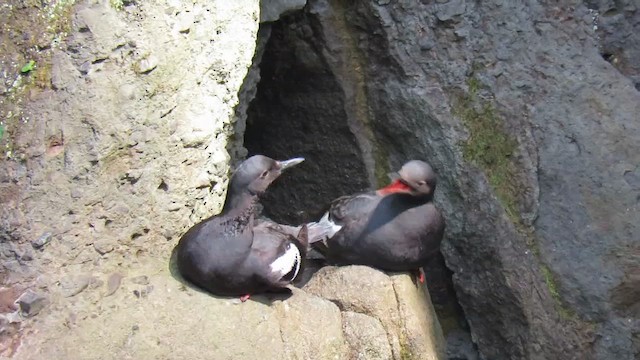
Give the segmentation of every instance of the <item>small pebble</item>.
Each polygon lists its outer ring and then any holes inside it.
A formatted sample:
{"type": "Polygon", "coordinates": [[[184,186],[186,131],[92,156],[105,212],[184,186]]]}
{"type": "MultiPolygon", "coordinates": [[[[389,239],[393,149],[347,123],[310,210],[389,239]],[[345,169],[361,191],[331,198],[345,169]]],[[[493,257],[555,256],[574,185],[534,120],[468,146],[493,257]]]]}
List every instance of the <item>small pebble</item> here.
{"type": "Polygon", "coordinates": [[[103,241],[98,241],[93,244],[94,247],[97,252],[101,255],[103,255],[111,252],[114,250],[114,246],[111,242],[106,240],[101,240],[103,241]]]}
{"type": "Polygon", "coordinates": [[[69,276],[62,278],[59,282],[62,294],[65,297],[71,297],[76,295],[85,290],[93,278],[89,276],[83,275],[81,276],[69,276]]]}
{"type": "Polygon", "coordinates": [[[35,292],[31,290],[27,290],[26,292],[21,295],[17,302],[20,308],[21,315],[25,317],[29,317],[37,315],[44,307],[47,303],[47,298],[42,295],[35,292]]]}
{"type": "Polygon", "coordinates": [[[82,75],[87,75],[89,72],[91,68],[91,62],[89,61],[85,61],[84,63],[80,65],[78,70],[79,70],[82,75]]]}
{"type": "Polygon", "coordinates": [[[124,276],[119,273],[114,273],[109,276],[109,278],[107,282],[107,291],[105,295],[105,297],[113,294],[116,292],[120,285],[123,277],[124,276]]]}
{"type": "Polygon", "coordinates": [[[34,248],[39,249],[43,247],[45,245],[50,241],[52,237],[52,233],[48,232],[44,232],[38,239],[32,241],[31,243],[34,248]]]}
{"type": "Polygon", "coordinates": [[[167,211],[169,211],[171,212],[180,210],[183,206],[181,203],[173,202],[171,202],[167,207],[167,211]]]}
{"type": "Polygon", "coordinates": [[[151,55],[150,56],[146,58],[139,61],[137,69],[138,70],[137,72],[142,74],[150,72],[155,69],[158,65],[159,61],[155,56],[151,55]]]}

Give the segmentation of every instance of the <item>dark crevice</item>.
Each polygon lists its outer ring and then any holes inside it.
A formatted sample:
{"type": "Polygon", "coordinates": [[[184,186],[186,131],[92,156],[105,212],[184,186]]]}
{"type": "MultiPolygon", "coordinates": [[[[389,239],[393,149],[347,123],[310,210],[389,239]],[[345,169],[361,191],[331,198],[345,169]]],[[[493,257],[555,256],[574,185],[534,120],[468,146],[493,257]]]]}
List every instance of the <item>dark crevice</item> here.
{"type": "Polygon", "coordinates": [[[248,107],[244,144],[250,155],[263,154],[278,159],[284,159],[301,156],[307,161],[286,172],[271,186],[263,201],[265,215],[281,223],[297,223],[316,219],[332,199],[345,194],[365,190],[368,186],[366,169],[355,137],[348,125],[343,92],[337,80],[324,61],[310,27],[305,24],[304,14],[298,13],[273,24],[270,36],[260,65],[260,80],[255,98],[248,107]]]}
{"type": "Polygon", "coordinates": [[[615,55],[610,53],[602,53],[601,55],[605,61],[609,62],[611,63],[615,57],[615,55]]]}
{"type": "Polygon", "coordinates": [[[162,180],[158,187],[158,189],[166,192],[167,190],[168,192],[168,187],[167,183],[163,180],[162,180]]]}

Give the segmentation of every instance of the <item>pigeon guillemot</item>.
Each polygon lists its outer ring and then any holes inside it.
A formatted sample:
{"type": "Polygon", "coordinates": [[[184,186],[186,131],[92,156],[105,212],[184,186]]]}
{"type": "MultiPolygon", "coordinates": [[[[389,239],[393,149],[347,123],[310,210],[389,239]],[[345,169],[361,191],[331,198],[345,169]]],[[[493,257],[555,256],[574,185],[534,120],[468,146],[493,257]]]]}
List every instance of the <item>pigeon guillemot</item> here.
{"type": "Polygon", "coordinates": [[[436,185],[436,175],[430,165],[420,160],[412,160],[403,165],[398,173],[399,178],[387,186],[376,191],[340,197],[332,202],[329,209],[318,222],[308,224],[309,241],[328,261],[343,265],[352,264],[365,265],[389,271],[412,271],[417,275],[420,282],[424,282],[424,274],[420,268],[439,250],[445,227],[445,222],[440,212],[431,201],[436,185]]]}
{"type": "Polygon", "coordinates": [[[184,234],[177,245],[177,268],[185,279],[215,295],[228,296],[240,296],[243,303],[252,294],[282,289],[295,279],[299,272],[308,247],[307,228],[303,225],[296,237],[280,228],[278,224],[265,221],[259,222],[255,221],[255,208],[259,197],[280,174],[284,170],[302,162],[304,158],[296,158],[284,161],[277,161],[263,155],[255,155],[244,161],[231,178],[222,212],[195,225],[184,234]]]}

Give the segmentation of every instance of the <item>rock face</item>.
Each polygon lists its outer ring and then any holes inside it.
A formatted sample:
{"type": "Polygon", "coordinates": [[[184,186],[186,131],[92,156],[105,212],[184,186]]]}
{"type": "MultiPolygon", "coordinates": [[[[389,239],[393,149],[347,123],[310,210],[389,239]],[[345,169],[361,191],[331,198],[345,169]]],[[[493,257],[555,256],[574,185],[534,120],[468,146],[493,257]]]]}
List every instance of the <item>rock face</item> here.
{"type": "Polygon", "coordinates": [[[231,161],[243,156],[242,135],[250,152],[308,157],[298,179],[284,179],[271,194],[282,205],[266,207],[269,216],[290,224],[313,218],[332,197],[386,183],[386,175],[409,158],[427,159],[441,176],[435,200],[447,217],[447,234],[442,250],[478,351],[485,359],[631,359],[640,357],[640,249],[638,245],[640,180],[638,65],[638,5],[630,1],[436,1],[372,1],[310,0],[302,11],[282,16],[302,6],[303,1],[196,1],[186,4],[170,0],[163,2],[97,1],[46,3],[39,9],[18,0],[0,10],[7,22],[2,34],[1,139],[5,158],[0,171],[0,279],[7,288],[27,287],[36,296],[19,304],[31,318],[22,318],[11,293],[2,319],[2,353],[23,358],[127,358],[175,356],[189,358],[439,358],[444,348],[427,296],[404,275],[386,275],[364,268],[323,269],[289,299],[260,298],[244,304],[213,298],[183,286],[166,269],[170,250],[187,227],[220,209],[231,161]],[[26,22],[14,21],[25,11],[35,9],[26,22]],[[34,24],[44,18],[53,22],[38,29],[34,24]],[[177,341],[196,343],[197,347],[177,346],[177,341]]]}
{"type": "Polygon", "coordinates": [[[600,51],[603,57],[621,72],[632,80],[636,88],[640,91],[640,64],[637,60],[640,55],[640,5],[637,1],[629,0],[618,1],[606,0],[588,0],[584,3],[593,10],[594,26],[600,41],[600,51]]]}
{"type": "Polygon", "coordinates": [[[203,2],[185,6],[172,2],[162,5],[130,5],[118,10],[102,2],[80,2],[69,13],[71,33],[62,45],[54,47],[49,70],[50,84],[42,87],[27,82],[12,91],[29,97],[13,109],[24,121],[7,124],[4,145],[11,148],[2,171],[2,244],[15,247],[12,258],[2,263],[14,273],[28,267],[20,257],[31,245],[42,252],[35,261],[82,268],[87,263],[163,251],[192,223],[217,211],[224,195],[229,167],[229,157],[225,148],[233,131],[232,120],[233,108],[238,102],[237,94],[253,56],[257,29],[258,4],[255,0],[226,5],[221,2],[203,2]],[[152,34],[146,29],[158,29],[152,34]]]}
{"type": "MultiPolygon", "coordinates": [[[[616,9],[605,22],[600,14],[600,39],[607,47],[607,33],[620,35],[620,63],[611,65],[602,58],[594,29],[594,13],[580,2],[565,1],[560,4],[538,1],[517,4],[500,1],[343,2],[335,0],[311,0],[303,12],[289,16],[273,26],[257,96],[249,111],[246,147],[251,151],[290,153],[314,158],[314,163],[338,163],[342,172],[312,170],[288,181],[296,186],[277,189],[272,196],[289,200],[266,209],[274,219],[297,222],[314,216],[307,208],[295,208],[299,195],[322,192],[315,184],[333,184],[332,191],[343,194],[358,190],[364,183],[351,180],[356,173],[372,187],[386,181],[384,175],[409,158],[427,159],[441,176],[435,200],[446,214],[447,232],[442,254],[453,273],[456,292],[481,355],[488,359],[610,359],[632,359],[640,356],[638,293],[640,215],[638,197],[640,129],[636,118],[640,110],[640,93],[634,88],[635,62],[622,60],[639,50],[632,30],[638,12],[630,2],[600,2],[616,9]],[[322,126],[338,118],[348,125],[330,138],[349,146],[314,140],[326,136],[322,126]],[[280,134],[276,145],[255,140],[251,126],[280,134]],[[319,86],[310,92],[302,76],[319,86]]],[[[324,192],[313,201],[327,204],[324,192]]]]}
{"type": "Polygon", "coordinates": [[[343,324],[348,342],[351,346],[351,359],[444,359],[444,340],[428,294],[421,285],[416,285],[408,274],[400,274],[388,276],[381,272],[364,266],[349,266],[347,267],[325,267],[319,270],[304,288],[306,292],[320,296],[336,304],[343,313],[343,324]],[[387,342],[376,336],[381,333],[386,334],[387,342]]]}
{"type": "MultiPolygon", "coordinates": [[[[107,285],[87,290],[77,296],[73,303],[56,301],[57,306],[67,309],[53,309],[48,316],[42,318],[38,336],[27,337],[19,354],[21,359],[64,358],[96,359],[151,358],[227,359],[257,358],[276,359],[444,359],[442,334],[423,286],[416,286],[410,276],[403,274],[387,275],[368,267],[344,268],[324,268],[301,290],[294,288],[291,297],[259,295],[242,304],[238,299],[216,298],[182,283],[167,275],[167,269],[156,268],[159,262],[149,261],[138,264],[115,293],[106,297],[107,285]],[[374,297],[371,292],[357,292],[363,288],[376,289],[374,297]],[[143,285],[139,282],[140,277],[147,280],[143,285]]],[[[53,297],[64,296],[54,291],[53,297]]]]}
{"type": "MultiPolygon", "coordinates": [[[[358,275],[386,285],[376,293],[388,302],[378,305],[375,298],[366,300],[369,308],[392,306],[384,319],[354,310],[343,310],[331,299],[322,298],[323,287],[316,284],[302,290],[294,288],[291,298],[256,296],[244,304],[235,299],[212,297],[185,284],[170,266],[171,250],[187,227],[221,209],[231,163],[246,154],[234,132],[243,133],[244,111],[254,93],[258,68],[251,60],[260,58],[265,38],[257,39],[262,8],[273,20],[305,3],[300,1],[208,1],[178,2],[85,1],[75,4],[60,0],[35,7],[18,0],[1,8],[3,23],[2,61],[1,136],[4,159],[0,168],[0,264],[1,268],[0,355],[24,359],[112,359],[145,358],[226,359],[369,359],[442,359],[442,335],[425,290],[402,274],[388,276],[372,269],[325,269],[315,281],[344,282],[332,290],[347,294],[358,275]],[[43,40],[32,35],[43,29],[61,30],[61,23],[69,34],[55,33],[43,40]],[[20,74],[20,67],[35,53],[37,61],[33,68],[20,74]],[[24,18],[33,23],[33,30],[24,32],[24,18]],[[66,17],[55,25],[38,22],[66,17]]],[[[373,288],[372,282],[358,282],[359,286],[373,288]]]]}
{"type": "Polygon", "coordinates": [[[260,22],[270,22],[279,20],[281,16],[285,15],[288,13],[293,12],[297,10],[301,10],[306,4],[306,0],[264,0],[260,2],[260,22]]]}

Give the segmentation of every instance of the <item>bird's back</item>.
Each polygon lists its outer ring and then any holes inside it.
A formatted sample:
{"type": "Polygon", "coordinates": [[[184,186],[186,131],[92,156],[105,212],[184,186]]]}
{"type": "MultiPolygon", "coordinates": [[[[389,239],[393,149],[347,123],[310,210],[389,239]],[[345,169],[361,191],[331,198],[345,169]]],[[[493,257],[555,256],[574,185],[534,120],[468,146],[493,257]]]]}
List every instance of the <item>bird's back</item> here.
{"type": "Polygon", "coordinates": [[[407,194],[392,194],[382,197],[368,197],[369,201],[358,212],[354,209],[350,210],[353,217],[345,217],[343,227],[330,241],[329,256],[345,263],[368,265],[388,270],[404,270],[423,265],[426,260],[438,250],[444,229],[444,222],[440,213],[431,202],[420,201],[407,194]]]}
{"type": "Polygon", "coordinates": [[[188,280],[203,288],[220,293],[228,292],[233,285],[242,285],[230,281],[241,276],[241,266],[247,257],[249,253],[253,235],[249,224],[241,224],[241,220],[224,216],[214,216],[194,226],[180,239],[177,256],[178,267],[182,275],[188,280]]]}

